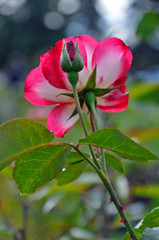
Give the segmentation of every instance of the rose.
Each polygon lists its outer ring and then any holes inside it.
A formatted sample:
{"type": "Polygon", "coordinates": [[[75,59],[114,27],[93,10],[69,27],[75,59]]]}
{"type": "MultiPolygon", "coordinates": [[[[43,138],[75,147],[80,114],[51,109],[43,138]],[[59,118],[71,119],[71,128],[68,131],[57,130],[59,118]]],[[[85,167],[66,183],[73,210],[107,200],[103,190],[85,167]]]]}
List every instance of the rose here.
{"type": "MultiPolygon", "coordinates": [[[[96,95],[97,108],[106,112],[118,112],[126,109],[128,105],[128,93],[125,93],[126,89],[125,82],[128,78],[124,75],[128,72],[132,62],[132,55],[129,47],[124,44],[123,41],[117,38],[108,38],[98,43],[94,38],[86,35],[74,37],[64,39],[66,45],[70,40],[75,45],[78,37],[78,47],[83,59],[84,67],[79,73],[79,79],[77,85],[77,91],[82,94],[82,91],[87,84],[88,80],[96,65],[96,84],[95,88],[102,89],[112,88],[112,91],[103,95],[99,94],[96,95]]],[[[40,106],[51,105],[57,105],[49,114],[47,122],[48,129],[53,132],[56,137],[63,137],[66,132],[76,123],[79,118],[79,116],[76,110],[76,105],[73,96],[72,87],[68,80],[67,75],[68,74],[61,69],[60,61],[63,44],[63,39],[62,41],[57,42],[54,47],[40,58],[40,64],[38,67],[31,71],[26,80],[25,87],[25,98],[33,104],[40,106]]],[[[83,111],[86,105],[82,97],[80,100],[83,111]]]]}

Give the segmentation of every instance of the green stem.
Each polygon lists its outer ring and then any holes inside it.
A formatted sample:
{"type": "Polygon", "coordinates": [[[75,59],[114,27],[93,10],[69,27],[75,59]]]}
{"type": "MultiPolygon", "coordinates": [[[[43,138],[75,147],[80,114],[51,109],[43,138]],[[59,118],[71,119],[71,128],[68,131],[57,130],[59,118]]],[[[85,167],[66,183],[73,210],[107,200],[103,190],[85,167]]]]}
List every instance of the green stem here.
{"type": "Polygon", "coordinates": [[[116,195],[108,178],[102,170],[98,170],[97,172],[104,185],[108,191],[111,197],[111,198],[115,205],[118,212],[122,219],[123,217],[124,221],[125,222],[123,222],[128,230],[133,240],[139,240],[130,223],[129,220],[128,220],[126,215],[121,207],[121,205],[116,195]]]}
{"type": "MultiPolygon", "coordinates": [[[[93,168],[97,171],[100,169],[98,168],[97,167],[90,159],[86,157],[86,155],[81,152],[78,148],[79,147],[77,147],[72,144],[69,145],[74,148],[74,150],[80,154],[93,168]]],[[[68,144],[68,143],[67,142],[67,144],[68,144]]]]}
{"type": "MultiPolygon", "coordinates": [[[[128,230],[131,236],[134,240],[138,240],[138,239],[127,217],[124,212],[111,184],[107,173],[106,167],[106,163],[103,149],[101,149],[101,163],[103,171],[101,170],[97,170],[97,172],[99,176],[103,183],[110,195],[112,200],[114,203],[119,214],[124,220],[124,222],[123,222],[128,230]]],[[[96,129],[98,130],[100,129],[96,112],[95,103],[95,96],[93,92],[91,91],[85,93],[85,99],[90,109],[93,116],[96,129]]]]}
{"type": "Polygon", "coordinates": [[[94,163],[94,162],[89,159],[86,155],[79,150],[77,146],[76,146],[72,143],[65,142],[61,141],[62,142],[54,142],[54,146],[56,144],[57,145],[61,145],[65,144],[71,147],[83,157],[97,172],[99,169],[94,163]]]}
{"type": "MultiPolygon", "coordinates": [[[[92,92],[88,92],[86,98],[87,96],[87,101],[89,101],[89,103],[88,103],[91,110],[91,112],[93,116],[94,121],[96,129],[99,130],[100,130],[100,128],[98,122],[96,111],[95,104],[95,99],[92,95],[92,92]],[[90,97],[89,95],[90,93],[90,97]]],[[[104,152],[103,148],[100,148],[101,158],[101,164],[103,171],[107,174],[106,164],[104,152]]]]}
{"type": "MultiPolygon", "coordinates": [[[[85,122],[82,112],[80,104],[78,95],[76,87],[76,85],[72,85],[74,96],[76,102],[76,106],[78,111],[81,123],[86,137],[90,136],[89,135],[85,122]]],[[[99,170],[100,168],[100,166],[97,160],[94,152],[91,146],[89,146],[92,157],[94,161],[94,162],[98,168],[99,170]]]]}

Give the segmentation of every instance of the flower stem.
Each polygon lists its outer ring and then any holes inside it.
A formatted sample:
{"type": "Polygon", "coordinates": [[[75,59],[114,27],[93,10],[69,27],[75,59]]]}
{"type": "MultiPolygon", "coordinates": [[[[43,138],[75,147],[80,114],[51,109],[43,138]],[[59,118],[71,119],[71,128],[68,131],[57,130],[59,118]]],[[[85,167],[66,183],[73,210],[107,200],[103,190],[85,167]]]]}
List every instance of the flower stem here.
{"type": "MultiPolygon", "coordinates": [[[[86,155],[79,150],[77,146],[75,146],[72,144],[69,145],[73,148],[74,148],[74,150],[80,154],[93,168],[97,171],[100,169],[98,168],[97,167],[89,158],[88,159],[86,155]]],[[[66,144],[68,144],[67,142],[66,144]]]]}
{"type": "MultiPolygon", "coordinates": [[[[139,240],[138,239],[127,217],[124,212],[111,184],[107,173],[106,167],[106,163],[103,149],[101,147],[101,156],[102,156],[101,160],[102,170],[97,170],[98,175],[102,181],[103,183],[110,195],[112,200],[114,203],[119,214],[123,220],[123,222],[128,230],[132,238],[132,239],[137,240],[139,240]]],[[[95,126],[98,131],[100,128],[98,122],[95,105],[95,96],[93,92],[91,91],[90,91],[85,94],[85,98],[87,103],[88,104],[94,119],[95,126]]]]}
{"type": "MultiPolygon", "coordinates": [[[[93,92],[91,91],[89,92],[88,92],[85,94],[86,100],[91,110],[91,114],[92,114],[96,130],[99,130],[100,128],[98,122],[96,111],[95,104],[95,97],[93,92]]],[[[103,149],[104,148],[100,148],[101,158],[101,165],[103,170],[107,175],[106,163],[103,149]]]]}
{"type": "Polygon", "coordinates": [[[115,205],[118,212],[121,217],[122,218],[124,219],[123,223],[124,223],[130,234],[133,240],[138,240],[138,236],[137,238],[136,234],[133,229],[126,215],[121,207],[121,205],[117,197],[115,191],[114,193],[114,189],[113,189],[111,184],[108,178],[102,170],[98,170],[97,172],[104,185],[108,191],[114,204],[115,205]]]}
{"type": "MultiPolygon", "coordinates": [[[[84,131],[86,137],[90,136],[89,135],[85,122],[82,112],[80,104],[79,99],[77,92],[76,85],[74,85],[76,84],[72,85],[74,96],[76,102],[76,106],[78,111],[80,120],[84,131]]],[[[99,170],[100,168],[100,166],[97,160],[94,152],[91,146],[89,146],[92,157],[95,164],[98,168],[99,170]]]]}

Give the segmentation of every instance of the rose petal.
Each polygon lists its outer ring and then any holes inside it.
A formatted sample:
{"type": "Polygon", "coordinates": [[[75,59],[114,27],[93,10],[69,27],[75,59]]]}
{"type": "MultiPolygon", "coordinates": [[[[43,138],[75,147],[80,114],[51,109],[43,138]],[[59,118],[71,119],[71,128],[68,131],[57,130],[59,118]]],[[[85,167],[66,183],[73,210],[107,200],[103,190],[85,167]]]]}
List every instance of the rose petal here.
{"type": "Polygon", "coordinates": [[[119,88],[122,93],[125,93],[126,89],[125,83],[127,79],[127,77],[125,76],[123,77],[118,79],[109,87],[114,87],[121,86],[119,88]]]}
{"type": "Polygon", "coordinates": [[[78,41],[80,46],[82,46],[83,44],[86,54],[86,61],[83,70],[79,72],[79,81],[77,85],[78,90],[82,90],[80,89],[84,88],[93,69],[92,68],[92,58],[94,50],[98,43],[97,40],[90,36],[86,35],[81,35],[83,36],[78,36],[78,41]]]}
{"type": "Polygon", "coordinates": [[[72,101],[72,98],[62,95],[58,96],[59,94],[64,93],[71,93],[65,90],[59,89],[58,89],[52,86],[45,78],[42,72],[41,65],[40,66],[31,71],[26,80],[25,85],[25,90],[24,88],[25,94],[25,98],[30,102],[35,105],[42,106],[54,104],[59,104],[59,103],[72,101]]]}
{"type": "Polygon", "coordinates": [[[88,35],[81,35],[83,36],[78,36],[79,42],[82,42],[85,48],[87,56],[87,67],[90,72],[92,72],[93,68],[92,67],[92,57],[95,49],[98,44],[98,41],[92,37],[88,35]]]}
{"type": "Polygon", "coordinates": [[[97,76],[96,80],[97,84],[97,87],[104,88],[108,87],[109,86],[114,83],[117,79],[123,77],[128,71],[131,65],[132,61],[132,54],[130,50],[129,51],[129,47],[124,44],[123,41],[117,38],[107,38],[99,43],[95,49],[93,56],[92,63],[94,67],[96,61],[97,67],[97,76]]]}
{"type": "Polygon", "coordinates": [[[128,101],[129,95],[128,93],[125,93],[126,88],[125,86],[125,82],[127,79],[127,77],[125,75],[124,77],[116,80],[111,86],[111,87],[120,86],[119,88],[115,89],[108,94],[105,95],[105,96],[97,98],[97,107],[101,110],[107,112],[117,112],[122,111],[126,109],[128,105],[128,101]]]}
{"type": "Polygon", "coordinates": [[[48,129],[53,132],[56,137],[63,137],[65,133],[71,129],[77,121],[79,119],[79,115],[77,113],[75,116],[71,117],[72,114],[76,107],[75,102],[70,103],[62,104],[56,107],[50,112],[47,123],[48,129]]]}

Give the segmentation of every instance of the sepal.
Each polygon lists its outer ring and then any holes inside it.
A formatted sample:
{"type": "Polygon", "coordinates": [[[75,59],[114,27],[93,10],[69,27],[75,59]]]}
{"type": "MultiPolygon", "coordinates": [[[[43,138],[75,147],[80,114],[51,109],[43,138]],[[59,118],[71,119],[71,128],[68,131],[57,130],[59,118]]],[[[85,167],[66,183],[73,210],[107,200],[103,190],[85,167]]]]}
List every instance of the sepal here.
{"type": "Polygon", "coordinates": [[[90,76],[89,77],[89,78],[85,87],[85,89],[94,89],[96,85],[96,71],[97,67],[95,63],[95,66],[90,76]]]}
{"type": "Polygon", "coordinates": [[[79,72],[83,69],[84,65],[83,59],[81,54],[79,50],[78,43],[78,38],[76,44],[75,56],[72,66],[72,71],[77,72],[79,72]]]}
{"type": "Polygon", "coordinates": [[[70,72],[72,69],[72,65],[69,54],[68,53],[66,47],[65,41],[63,39],[63,46],[61,55],[60,59],[60,63],[61,67],[64,72],[70,72]]]}

